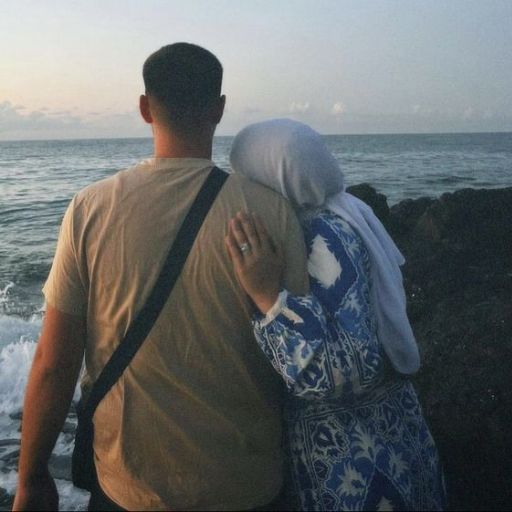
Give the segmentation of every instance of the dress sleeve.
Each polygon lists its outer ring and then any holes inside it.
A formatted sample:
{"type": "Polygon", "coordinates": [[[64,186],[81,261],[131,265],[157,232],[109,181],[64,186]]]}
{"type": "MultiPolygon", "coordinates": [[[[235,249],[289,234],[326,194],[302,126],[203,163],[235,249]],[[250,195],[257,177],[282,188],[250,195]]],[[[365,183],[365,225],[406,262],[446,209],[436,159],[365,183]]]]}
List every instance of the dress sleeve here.
{"type": "Polygon", "coordinates": [[[331,398],[356,394],[373,385],[377,376],[381,374],[383,359],[370,307],[370,288],[367,253],[354,232],[343,222],[326,215],[314,216],[306,232],[309,251],[308,267],[311,283],[311,293],[307,295],[283,292],[274,306],[265,317],[256,317],[253,324],[256,340],[277,372],[282,376],[290,393],[301,398],[331,398]]]}
{"type": "Polygon", "coordinates": [[[331,334],[325,313],[319,301],[314,295],[294,296],[283,290],[275,304],[264,317],[260,315],[254,319],[253,324],[256,340],[276,371],[281,375],[290,393],[301,398],[314,398],[330,396],[334,393],[337,386],[337,365],[333,344],[329,342],[331,334]]]}

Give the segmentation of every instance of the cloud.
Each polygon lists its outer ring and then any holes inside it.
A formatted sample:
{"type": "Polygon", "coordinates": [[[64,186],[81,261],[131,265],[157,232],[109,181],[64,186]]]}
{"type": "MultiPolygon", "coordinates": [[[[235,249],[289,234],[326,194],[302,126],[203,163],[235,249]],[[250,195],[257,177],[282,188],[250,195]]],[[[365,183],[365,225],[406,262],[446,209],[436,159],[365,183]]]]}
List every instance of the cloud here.
{"type": "Polygon", "coordinates": [[[485,109],[482,115],[482,118],[486,120],[491,119],[495,116],[494,115],[493,112],[489,109],[485,109]]]}
{"type": "Polygon", "coordinates": [[[300,114],[305,113],[310,109],[310,105],[309,101],[304,101],[306,102],[292,102],[289,107],[289,111],[291,114],[300,113],[300,114]]]}
{"type": "Polygon", "coordinates": [[[248,107],[243,110],[243,113],[249,115],[260,114],[263,112],[260,108],[248,107]]]}
{"type": "Polygon", "coordinates": [[[60,128],[78,127],[82,122],[79,117],[67,115],[58,118],[52,117],[50,113],[40,110],[33,111],[28,113],[20,113],[20,106],[13,106],[10,101],[5,101],[0,104],[0,134],[7,132],[28,130],[29,131],[36,131],[60,128]]]}
{"type": "Polygon", "coordinates": [[[13,106],[11,102],[7,101],[4,101],[0,103],[0,112],[2,112],[8,110],[16,110],[16,107],[13,106]]]}
{"type": "Polygon", "coordinates": [[[470,107],[465,108],[462,116],[464,120],[465,119],[470,119],[474,117],[475,115],[475,110],[473,107],[469,106],[470,107]]]}
{"type": "Polygon", "coordinates": [[[346,108],[344,104],[340,101],[337,101],[333,106],[331,111],[333,115],[338,116],[339,116],[345,113],[346,112],[346,108]]]}
{"type": "Polygon", "coordinates": [[[485,121],[493,119],[495,115],[491,110],[486,108],[480,109],[470,105],[465,107],[459,106],[447,106],[439,107],[427,105],[416,104],[412,106],[412,114],[418,118],[430,118],[430,120],[449,121],[468,121],[468,122],[484,120],[485,121]]]}
{"type": "Polygon", "coordinates": [[[423,117],[427,117],[431,116],[434,113],[434,109],[429,106],[427,106],[419,104],[416,104],[412,106],[412,111],[415,116],[423,117]]]}
{"type": "Polygon", "coordinates": [[[81,138],[96,137],[120,137],[143,136],[148,135],[146,126],[142,123],[136,110],[118,113],[110,112],[90,117],[78,115],[69,110],[55,111],[47,110],[23,111],[9,101],[2,101],[0,105],[0,139],[6,140],[25,139],[81,138]]]}
{"type": "Polygon", "coordinates": [[[70,116],[72,115],[71,111],[67,110],[65,111],[53,111],[49,112],[50,115],[57,116],[70,116]]]}

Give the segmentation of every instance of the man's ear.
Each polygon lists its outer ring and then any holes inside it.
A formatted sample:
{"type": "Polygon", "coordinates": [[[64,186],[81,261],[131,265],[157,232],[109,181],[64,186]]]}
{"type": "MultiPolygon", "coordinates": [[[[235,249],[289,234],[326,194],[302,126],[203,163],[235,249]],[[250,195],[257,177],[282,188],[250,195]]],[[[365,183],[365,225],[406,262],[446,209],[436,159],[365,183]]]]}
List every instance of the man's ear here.
{"type": "Polygon", "coordinates": [[[151,124],[153,123],[153,119],[150,108],[149,101],[148,97],[147,96],[143,94],[144,95],[140,95],[139,102],[139,106],[140,112],[142,117],[146,123],[151,124]]]}
{"type": "Polygon", "coordinates": [[[226,100],[226,96],[222,94],[219,99],[212,112],[213,116],[213,120],[215,124],[217,124],[221,121],[223,114],[225,106],[226,100]]]}

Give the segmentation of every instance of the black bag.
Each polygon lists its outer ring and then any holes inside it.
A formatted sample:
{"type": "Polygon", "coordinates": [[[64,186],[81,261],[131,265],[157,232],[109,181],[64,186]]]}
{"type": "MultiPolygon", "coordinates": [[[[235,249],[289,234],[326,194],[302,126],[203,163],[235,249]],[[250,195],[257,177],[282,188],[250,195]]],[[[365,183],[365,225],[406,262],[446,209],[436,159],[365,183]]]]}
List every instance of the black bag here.
{"type": "Polygon", "coordinates": [[[78,423],[72,457],[72,481],[75,486],[91,491],[97,486],[97,478],[93,448],[94,433],[93,416],[98,405],[122,374],[150,332],[169,296],[186,260],[198,232],[211,206],[228,175],[215,166],[210,172],[185,218],[165,261],[159,276],[146,303],[135,319],[92,387],[85,403],[79,402],[77,409],[78,423]]]}

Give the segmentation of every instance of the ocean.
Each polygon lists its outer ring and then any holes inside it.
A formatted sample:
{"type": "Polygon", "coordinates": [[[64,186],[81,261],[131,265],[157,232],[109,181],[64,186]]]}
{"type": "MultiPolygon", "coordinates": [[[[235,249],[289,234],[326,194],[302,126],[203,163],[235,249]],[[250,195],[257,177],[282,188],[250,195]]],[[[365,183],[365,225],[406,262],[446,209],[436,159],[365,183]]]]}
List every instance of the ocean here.
{"type": "MultiPolygon", "coordinates": [[[[0,142],[0,507],[7,503],[16,486],[16,463],[19,450],[19,431],[23,394],[42,319],[43,298],[40,291],[50,267],[61,219],[68,203],[74,194],[84,186],[108,176],[152,154],[151,139],[102,139],[98,140],[33,141],[0,142]]],[[[486,133],[478,134],[358,135],[325,136],[326,143],[340,163],[348,185],[367,182],[386,195],[390,206],[406,198],[433,197],[462,188],[498,188],[512,185],[512,133],[486,133]]],[[[70,415],[66,432],[60,435],[52,465],[56,472],[65,473],[72,447],[74,418],[70,415]]],[[[58,479],[58,485],[62,495],[61,508],[67,510],[85,510],[87,494],[73,488],[66,479],[58,479]]],[[[232,137],[215,137],[213,160],[221,167],[228,168],[232,137]]]]}

